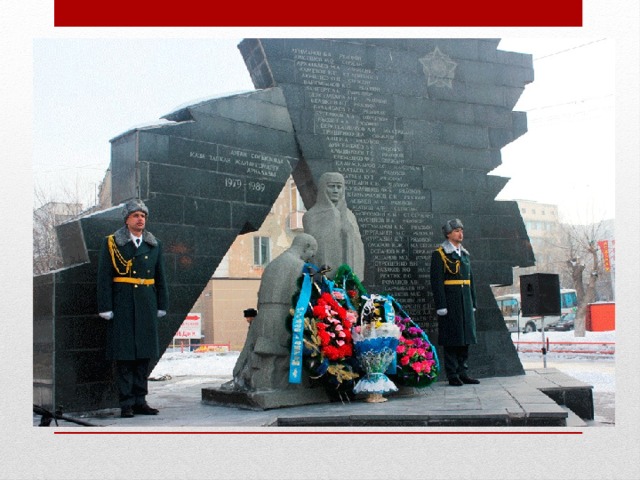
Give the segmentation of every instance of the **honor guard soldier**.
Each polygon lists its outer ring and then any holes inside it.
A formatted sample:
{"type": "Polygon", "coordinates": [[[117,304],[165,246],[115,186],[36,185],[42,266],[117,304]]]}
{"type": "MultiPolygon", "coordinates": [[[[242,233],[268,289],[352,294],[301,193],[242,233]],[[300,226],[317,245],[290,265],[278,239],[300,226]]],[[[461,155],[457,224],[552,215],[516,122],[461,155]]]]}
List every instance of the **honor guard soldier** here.
{"type": "Polygon", "coordinates": [[[97,285],[98,307],[99,315],[107,321],[107,358],[116,362],[116,379],[122,418],[130,418],[137,414],[146,415],[157,415],[158,410],[149,406],[146,401],[150,359],[159,357],[158,332],[158,319],[166,314],[168,303],[168,291],[166,283],[162,244],[152,233],[145,229],[149,210],[141,200],[131,200],[123,207],[124,226],[104,239],[99,255],[97,285]]]}
{"type": "Polygon", "coordinates": [[[461,386],[465,384],[479,384],[479,380],[467,376],[469,345],[477,343],[475,317],[476,299],[469,253],[462,245],[463,237],[463,223],[458,219],[447,220],[442,229],[446,240],[432,254],[430,273],[430,281],[434,299],[438,323],[438,343],[444,348],[444,367],[450,386],[461,386]]]}

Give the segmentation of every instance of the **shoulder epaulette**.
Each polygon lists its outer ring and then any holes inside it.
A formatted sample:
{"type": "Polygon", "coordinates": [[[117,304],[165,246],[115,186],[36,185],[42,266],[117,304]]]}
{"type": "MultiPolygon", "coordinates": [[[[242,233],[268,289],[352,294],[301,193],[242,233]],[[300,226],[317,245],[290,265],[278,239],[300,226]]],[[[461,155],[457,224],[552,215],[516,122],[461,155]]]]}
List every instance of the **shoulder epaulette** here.
{"type": "Polygon", "coordinates": [[[451,261],[446,255],[442,246],[440,246],[437,250],[442,258],[445,270],[446,271],[453,275],[459,274],[460,264],[460,260],[451,261]],[[455,265],[455,271],[451,269],[451,265],[455,265]]]}
{"type": "Polygon", "coordinates": [[[132,265],[132,259],[125,260],[121,253],[117,247],[114,236],[113,234],[108,236],[108,246],[113,265],[115,269],[119,275],[128,275],[132,265]],[[118,263],[126,269],[122,273],[118,267],[118,263]]]}

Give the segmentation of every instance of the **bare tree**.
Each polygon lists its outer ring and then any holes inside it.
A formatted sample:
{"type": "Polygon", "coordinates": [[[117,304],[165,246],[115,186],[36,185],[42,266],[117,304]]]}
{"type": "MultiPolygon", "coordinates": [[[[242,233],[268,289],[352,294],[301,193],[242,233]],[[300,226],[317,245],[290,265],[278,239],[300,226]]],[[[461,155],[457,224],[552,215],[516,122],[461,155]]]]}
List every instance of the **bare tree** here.
{"type": "Polygon", "coordinates": [[[46,205],[33,211],[33,271],[34,275],[39,275],[58,268],[63,265],[55,233],[55,219],[50,209],[46,205]]]}
{"type": "Polygon", "coordinates": [[[514,284],[507,286],[493,287],[495,296],[511,293],[519,293],[519,276],[537,273],[554,273],[560,275],[560,283],[563,288],[575,288],[578,301],[578,306],[576,314],[575,331],[575,336],[586,336],[586,319],[588,305],[602,298],[613,299],[611,274],[604,275],[598,241],[614,237],[613,221],[601,220],[587,225],[581,225],[561,224],[557,235],[553,233],[533,244],[536,261],[536,265],[532,267],[514,269],[514,284]]]}
{"type": "Polygon", "coordinates": [[[596,286],[598,279],[603,272],[599,257],[598,241],[604,233],[602,221],[588,225],[564,225],[568,241],[570,256],[566,263],[571,275],[578,299],[578,308],[575,323],[575,336],[585,336],[586,328],[586,317],[588,305],[596,301],[596,286]]]}
{"type": "Polygon", "coordinates": [[[538,237],[531,240],[531,244],[535,258],[535,265],[528,267],[516,267],[513,271],[513,284],[506,286],[494,287],[493,289],[495,296],[509,294],[520,293],[520,276],[538,273],[549,273],[558,274],[560,278],[560,284],[562,288],[572,288],[573,283],[571,275],[566,268],[565,263],[568,253],[568,249],[565,239],[566,235],[561,224],[558,223],[542,237],[538,237]]]}
{"type": "Polygon", "coordinates": [[[35,276],[63,267],[63,262],[55,228],[62,223],[78,216],[83,211],[77,186],[67,186],[56,189],[57,193],[52,193],[52,186],[35,185],[34,190],[33,235],[33,272],[35,276]]]}
{"type": "Polygon", "coordinates": [[[584,291],[583,274],[586,267],[585,263],[580,259],[576,249],[571,246],[569,255],[570,257],[566,262],[567,268],[569,272],[573,286],[576,291],[577,298],[581,299],[584,298],[584,291]]]}

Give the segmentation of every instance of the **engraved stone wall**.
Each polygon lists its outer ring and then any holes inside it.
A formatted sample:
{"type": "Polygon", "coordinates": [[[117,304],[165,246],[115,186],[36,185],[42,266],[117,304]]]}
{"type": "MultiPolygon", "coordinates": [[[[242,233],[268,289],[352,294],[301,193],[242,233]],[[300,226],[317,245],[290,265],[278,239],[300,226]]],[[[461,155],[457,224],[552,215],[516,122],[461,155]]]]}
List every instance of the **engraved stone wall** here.
{"type": "MultiPolygon", "coordinates": [[[[256,231],[263,222],[297,162],[299,155],[283,97],[279,88],[203,102],[166,115],[168,123],[128,131],[112,140],[112,204],[117,205],[133,197],[142,197],[150,211],[147,228],[163,242],[169,288],[169,314],[158,322],[161,349],[168,345],[230,246],[239,234],[256,231]]],[[[106,324],[97,314],[96,289],[97,258],[102,238],[123,225],[120,208],[112,208],[60,226],[58,230],[66,268],[54,273],[37,277],[34,283],[34,403],[68,412],[118,406],[111,365],[105,360],[106,324]]]]}
{"type": "Polygon", "coordinates": [[[512,110],[526,83],[534,80],[530,55],[498,51],[498,39],[245,39],[239,46],[257,88],[282,88],[304,162],[293,174],[308,209],[315,199],[314,183],[324,171],[340,171],[345,177],[347,202],[358,220],[366,250],[365,284],[370,291],[390,292],[434,340],[437,335],[428,277],[431,251],[444,240],[439,227],[449,218],[460,217],[465,225],[466,245],[471,252],[479,299],[479,346],[474,349],[473,373],[480,376],[522,372],[494,301],[489,284],[511,284],[513,265],[532,265],[533,255],[516,205],[512,202],[495,202],[495,198],[508,179],[488,175],[500,162],[500,149],[526,131],[526,114],[512,110]],[[496,349],[508,352],[510,361],[496,361],[496,349]]]}

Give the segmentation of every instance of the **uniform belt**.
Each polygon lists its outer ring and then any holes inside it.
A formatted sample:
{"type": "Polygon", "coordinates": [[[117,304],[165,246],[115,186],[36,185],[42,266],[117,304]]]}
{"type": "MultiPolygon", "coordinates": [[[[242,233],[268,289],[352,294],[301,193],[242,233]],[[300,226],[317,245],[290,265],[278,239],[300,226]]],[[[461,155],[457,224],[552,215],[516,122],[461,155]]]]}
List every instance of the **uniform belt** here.
{"type": "Polygon", "coordinates": [[[156,282],[155,281],[154,279],[148,279],[128,277],[114,277],[112,282],[123,283],[129,283],[139,285],[152,285],[156,282]]]}
{"type": "Polygon", "coordinates": [[[470,285],[472,281],[468,280],[445,280],[444,283],[444,285],[470,285]]]}

